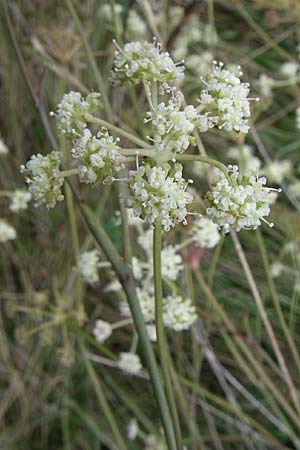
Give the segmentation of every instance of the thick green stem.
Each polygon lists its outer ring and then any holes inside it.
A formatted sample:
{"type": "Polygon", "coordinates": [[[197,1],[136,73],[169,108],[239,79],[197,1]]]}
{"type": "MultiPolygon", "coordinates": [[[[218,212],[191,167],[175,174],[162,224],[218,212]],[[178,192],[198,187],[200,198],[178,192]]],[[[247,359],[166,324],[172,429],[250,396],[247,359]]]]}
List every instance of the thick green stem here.
{"type": "Polygon", "coordinates": [[[153,270],[154,276],[155,298],[155,317],[157,341],[159,356],[161,366],[164,380],[166,393],[175,429],[177,446],[178,450],[182,450],[182,441],[179,421],[177,412],[176,403],[171,380],[170,374],[169,361],[170,357],[165,337],[163,319],[163,301],[162,284],[161,261],[162,225],[156,224],[154,229],[153,240],[153,270]]]}

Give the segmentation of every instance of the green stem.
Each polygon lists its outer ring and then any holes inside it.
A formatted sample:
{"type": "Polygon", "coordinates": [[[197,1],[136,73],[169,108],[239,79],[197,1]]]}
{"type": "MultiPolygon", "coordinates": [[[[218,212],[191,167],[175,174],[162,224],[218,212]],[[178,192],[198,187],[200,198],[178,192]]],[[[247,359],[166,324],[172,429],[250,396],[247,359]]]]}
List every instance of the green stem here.
{"type": "Polygon", "coordinates": [[[134,143],[143,148],[144,148],[148,149],[152,147],[146,142],[139,138],[124,130],[119,128],[104,120],[92,116],[89,118],[89,122],[92,123],[96,124],[102,127],[104,127],[112,131],[130,141],[134,143]]]}
{"type": "Polygon", "coordinates": [[[162,284],[161,261],[162,228],[160,224],[156,224],[154,229],[153,238],[153,270],[154,276],[155,298],[155,318],[158,350],[161,367],[165,384],[166,393],[174,425],[176,437],[177,447],[178,450],[182,450],[182,441],[180,428],[176,405],[170,374],[169,361],[170,357],[165,337],[163,319],[163,301],[162,284]]]}
{"type": "MultiPolygon", "coordinates": [[[[71,234],[71,238],[73,251],[73,256],[76,263],[79,256],[80,249],[78,229],[75,211],[74,201],[70,187],[66,182],[65,184],[66,202],[68,215],[71,234]]],[[[76,286],[75,290],[76,294],[76,301],[77,307],[81,306],[83,290],[83,285],[81,277],[76,277],[76,286]]]]}
{"type": "Polygon", "coordinates": [[[181,155],[176,155],[176,160],[179,161],[198,161],[212,166],[217,168],[224,173],[225,176],[231,184],[231,181],[228,174],[228,170],[226,166],[220,162],[206,156],[197,155],[193,155],[179,154],[181,155]]]}
{"type": "Polygon", "coordinates": [[[64,176],[62,177],[66,178],[70,176],[76,175],[78,174],[78,170],[79,169],[76,168],[72,169],[64,170],[60,172],[60,176],[64,176]]]}

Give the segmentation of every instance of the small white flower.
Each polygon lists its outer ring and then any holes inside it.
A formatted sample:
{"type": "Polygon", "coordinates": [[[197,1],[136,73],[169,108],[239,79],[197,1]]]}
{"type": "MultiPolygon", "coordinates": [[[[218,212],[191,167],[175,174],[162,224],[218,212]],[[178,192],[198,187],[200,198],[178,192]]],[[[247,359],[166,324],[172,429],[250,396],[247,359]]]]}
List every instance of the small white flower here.
{"type": "Polygon", "coordinates": [[[224,64],[221,62],[214,62],[212,73],[201,79],[205,85],[205,89],[201,92],[200,99],[200,104],[203,109],[210,113],[208,119],[212,125],[216,125],[221,129],[223,128],[227,131],[234,131],[247,133],[249,128],[247,118],[250,118],[250,110],[248,94],[249,94],[249,84],[241,82],[239,77],[232,72],[223,68],[224,64]]]}
{"type": "Polygon", "coordinates": [[[9,150],[7,146],[6,145],[3,140],[0,139],[0,155],[4,155],[8,154],[9,150]]]}
{"type": "Polygon", "coordinates": [[[12,212],[18,212],[18,211],[27,209],[29,203],[31,199],[31,193],[23,190],[15,190],[12,194],[10,198],[11,202],[9,208],[12,212]]]}
{"type": "Polygon", "coordinates": [[[64,95],[57,108],[57,113],[50,113],[56,117],[58,127],[62,134],[71,139],[77,139],[79,135],[81,135],[84,129],[85,129],[90,118],[97,110],[100,104],[99,100],[100,94],[95,92],[88,94],[86,98],[82,97],[81,93],[72,91],[64,95]]]}
{"type": "Polygon", "coordinates": [[[138,236],[137,241],[138,243],[143,249],[146,253],[148,257],[149,258],[150,258],[152,254],[153,242],[153,229],[151,228],[146,229],[148,230],[143,230],[143,232],[138,236]]]}
{"type": "Polygon", "coordinates": [[[280,73],[287,78],[294,79],[296,79],[297,75],[299,75],[299,70],[300,66],[299,63],[293,62],[290,61],[283,64],[282,65],[280,68],[280,73]]]}
{"type": "Polygon", "coordinates": [[[181,222],[186,225],[186,219],[187,211],[186,206],[193,201],[193,196],[186,191],[188,182],[182,178],[182,166],[176,163],[173,168],[166,164],[163,167],[155,166],[151,168],[149,163],[135,170],[130,172],[129,184],[131,196],[128,201],[128,206],[133,208],[135,215],[145,220],[150,224],[160,223],[165,231],[168,231],[177,224],[181,222]]]}
{"type": "MultiPolygon", "coordinates": [[[[275,191],[279,192],[281,190],[276,190],[272,188],[265,187],[266,181],[265,177],[257,178],[253,176],[240,178],[236,167],[229,166],[229,170],[233,171],[230,182],[225,177],[217,179],[212,191],[207,193],[206,197],[207,213],[208,217],[218,225],[219,229],[223,229],[224,233],[228,233],[232,229],[239,231],[244,228],[250,230],[258,228],[261,224],[261,221],[268,223],[265,218],[270,212],[269,201],[270,193],[275,191]]],[[[268,225],[273,226],[273,224],[268,225]]]]}
{"type": "Polygon", "coordinates": [[[137,42],[126,43],[123,49],[119,47],[115,53],[114,79],[122,82],[127,81],[136,84],[144,81],[153,82],[158,81],[161,83],[169,83],[177,81],[184,77],[184,68],[175,64],[169,54],[169,53],[161,51],[161,45],[155,42],[151,43],[147,42],[137,42]]]}
{"type": "Polygon", "coordinates": [[[61,190],[65,179],[60,175],[61,153],[59,152],[53,151],[44,157],[42,154],[33,155],[28,162],[20,167],[21,173],[24,173],[26,177],[25,180],[29,186],[28,190],[35,202],[35,206],[38,206],[44,202],[48,209],[54,207],[57,201],[62,201],[64,197],[61,190]]]}
{"type": "Polygon", "coordinates": [[[132,208],[127,208],[127,209],[128,224],[131,226],[136,226],[136,227],[142,224],[142,220],[134,215],[134,212],[132,208]]]}
{"type": "MultiPolygon", "coordinates": [[[[203,123],[203,118],[192,105],[187,105],[182,111],[181,108],[182,98],[178,95],[172,97],[167,104],[161,102],[154,110],[147,112],[147,116],[144,122],[151,122],[153,130],[153,138],[154,146],[157,152],[182,153],[187,149],[190,144],[194,142],[193,133],[195,127],[203,123]]],[[[170,159],[172,158],[172,154],[170,154],[170,159]]]]}
{"type": "Polygon", "coordinates": [[[99,280],[98,269],[100,262],[100,255],[99,251],[95,249],[95,250],[83,252],[80,255],[77,262],[77,269],[80,274],[83,278],[88,284],[96,284],[99,280]]]}
{"type": "MultiPolygon", "coordinates": [[[[174,281],[176,280],[179,274],[183,269],[183,263],[181,255],[177,253],[175,247],[171,245],[163,246],[161,253],[162,267],[162,277],[174,281]]],[[[153,277],[153,251],[152,253],[153,245],[153,229],[150,228],[146,230],[143,230],[142,234],[138,237],[137,241],[142,248],[145,252],[147,256],[147,262],[142,265],[147,268],[149,276],[153,277]]]]}
{"type": "MultiPolygon", "coordinates": [[[[174,295],[169,295],[163,299],[163,321],[165,326],[177,332],[189,329],[190,327],[195,321],[197,317],[196,311],[190,299],[174,295]]],[[[144,319],[147,325],[154,325],[155,317],[155,303],[153,289],[149,289],[145,288],[137,290],[139,300],[144,319]]],[[[121,313],[126,317],[130,317],[130,312],[127,303],[122,302],[120,306],[121,313]]],[[[156,338],[155,326],[150,332],[151,340],[157,339],[156,338]]]]}
{"type": "Polygon", "coordinates": [[[139,431],[139,427],[136,418],[134,418],[130,420],[127,426],[127,436],[130,441],[132,441],[136,439],[138,435],[139,431]]]}
{"type": "Polygon", "coordinates": [[[220,234],[218,230],[218,225],[213,222],[209,219],[205,217],[201,216],[201,217],[195,220],[192,226],[192,236],[196,244],[197,244],[204,248],[212,248],[216,246],[220,239],[220,234]]]}
{"type": "Polygon", "coordinates": [[[93,329],[93,334],[95,338],[98,342],[103,343],[107,338],[111,336],[112,332],[112,327],[110,323],[100,319],[95,322],[95,325],[93,329]]]}
{"type": "Polygon", "coordinates": [[[291,175],[292,169],[292,165],[291,161],[287,160],[274,160],[266,165],[263,169],[262,172],[268,179],[271,183],[281,184],[285,177],[291,175]]]}
{"type": "Polygon", "coordinates": [[[104,178],[112,175],[112,170],[119,171],[122,167],[122,162],[125,158],[119,153],[120,148],[106,129],[102,129],[96,136],[93,136],[89,129],[84,129],[81,137],[76,141],[74,147],[71,152],[73,157],[74,158],[79,161],[79,178],[81,182],[96,185],[100,183],[104,178]]]}
{"type": "Polygon", "coordinates": [[[2,219],[0,219],[0,242],[3,243],[9,240],[13,240],[16,238],[17,234],[15,230],[6,220],[2,219]]]}
{"type": "Polygon", "coordinates": [[[179,274],[183,269],[183,263],[182,258],[180,254],[176,253],[176,249],[171,245],[163,248],[161,252],[162,268],[162,274],[163,278],[168,279],[174,281],[176,280],[179,274]]]}
{"type": "Polygon", "coordinates": [[[126,373],[131,374],[137,374],[141,371],[142,367],[142,365],[139,356],[133,353],[129,352],[130,353],[123,352],[121,354],[120,352],[120,357],[118,363],[119,368],[126,373]]]}
{"type": "Polygon", "coordinates": [[[270,267],[271,276],[274,278],[276,278],[280,276],[285,269],[285,266],[280,262],[274,262],[270,267]]]}
{"type": "Polygon", "coordinates": [[[175,331],[179,331],[188,330],[196,320],[197,318],[196,310],[192,303],[190,299],[179,296],[172,295],[165,298],[163,302],[163,319],[165,326],[175,331]]]}

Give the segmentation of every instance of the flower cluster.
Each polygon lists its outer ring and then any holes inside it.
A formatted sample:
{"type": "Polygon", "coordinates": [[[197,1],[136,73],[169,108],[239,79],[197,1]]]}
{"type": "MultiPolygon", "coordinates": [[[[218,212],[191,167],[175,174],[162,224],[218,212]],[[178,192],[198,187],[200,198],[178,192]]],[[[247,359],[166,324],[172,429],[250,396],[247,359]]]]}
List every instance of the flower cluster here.
{"type": "Polygon", "coordinates": [[[138,435],[139,431],[139,427],[136,418],[134,418],[130,420],[126,428],[127,434],[127,436],[130,441],[135,440],[138,435]]]}
{"type": "Polygon", "coordinates": [[[96,284],[99,280],[98,270],[100,262],[100,256],[99,251],[95,249],[95,250],[88,251],[81,253],[78,259],[77,264],[77,269],[80,274],[86,282],[90,284],[96,284]]]}
{"type": "Polygon", "coordinates": [[[103,343],[107,338],[111,336],[112,332],[112,325],[109,323],[100,319],[95,322],[95,325],[93,329],[93,334],[95,338],[98,342],[103,343]]]}
{"type": "Polygon", "coordinates": [[[195,243],[203,248],[212,248],[216,246],[220,239],[220,235],[218,229],[218,225],[213,222],[209,218],[201,216],[193,222],[192,229],[192,237],[195,243]]]}
{"type": "MultiPolygon", "coordinates": [[[[217,125],[221,129],[223,128],[227,131],[234,131],[247,133],[249,128],[247,118],[250,117],[250,111],[248,94],[249,94],[249,83],[242,83],[239,77],[235,73],[223,68],[224,64],[221,62],[214,62],[212,72],[202,80],[205,85],[205,89],[201,92],[200,99],[200,103],[201,107],[210,113],[210,120],[213,125],[217,125]]],[[[243,75],[241,71],[239,75],[243,75]]]]}
{"type": "Polygon", "coordinates": [[[183,98],[178,92],[177,95],[173,95],[166,105],[164,102],[159,104],[156,108],[149,112],[147,114],[145,121],[146,122],[152,121],[153,133],[153,138],[154,146],[157,152],[164,151],[178,153],[182,153],[187,149],[190,144],[194,144],[193,132],[197,126],[202,133],[206,131],[213,126],[209,117],[208,114],[199,114],[194,106],[188,105],[181,111],[181,106],[183,98]]]}
{"type": "Polygon", "coordinates": [[[127,81],[136,84],[145,81],[153,82],[157,81],[161,83],[166,84],[180,80],[184,77],[183,73],[184,69],[182,65],[175,64],[168,52],[161,52],[161,45],[155,41],[152,43],[146,41],[142,43],[141,41],[126,43],[123,49],[119,47],[118,48],[115,53],[115,63],[113,79],[117,80],[121,82],[127,81]]]}
{"type": "Polygon", "coordinates": [[[175,281],[180,273],[183,269],[183,263],[182,258],[180,254],[176,253],[176,249],[172,245],[168,245],[162,249],[161,253],[162,265],[162,278],[170,280],[175,281]]]}
{"type": "Polygon", "coordinates": [[[78,137],[86,127],[91,116],[96,112],[99,107],[100,102],[99,101],[100,94],[95,92],[88,94],[85,99],[79,92],[71,91],[69,93],[64,95],[58,106],[56,114],[52,112],[50,114],[56,116],[58,127],[62,134],[71,139],[78,137]]]}
{"type": "Polygon", "coordinates": [[[298,78],[299,80],[299,73],[300,67],[299,63],[291,61],[281,64],[283,65],[280,68],[280,72],[284,77],[297,81],[298,78]]]}
{"type": "Polygon", "coordinates": [[[118,365],[120,369],[129,374],[137,374],[141,371],[142,367],[142,365],[139,356],[134,353],[128,352],[124,352],[120,353],[120,358],[118,362],[118,365]]]}
{"type": "Polygon", "coordinates": [[[191,105],[187,106],[184,110],[180,110],[181,106],[179,99],[178,97],[170,99],[167,104],[161,103],[153,110],[147,113],[147,117],[144,122],[152,121],[153,130],[153,140],[156,151],[160,151],[167,150],[182,153],[188,148],[192,138],[192,133],[195,127],[195,122],[197,118],[198,114],[195,108],[191,105]]]}
{"type": "Polygon", "coordinates": [[[23,190],[17,189],[12,194],[10,198],[11,200],[9,208],[12,212],[16,213],[16,212],[27,209],[29,201],[31,200],[31,193],[23,190]]]}
{"type": "Polygon", "coordinates": [[[237,231],[244,229],[252,230],[261,225],[261,221],[268,223],[264,217],[268,216],[270,212],[270,194],[278,190],[266,187],[266,177],[257,178],[253,176],[245,176],[240,179],[237,166],[228,166],[233,172],[229,180],[225,178],[219,178],[211,191],[206,194],[207,215],[214,222],[226,233],[233,229],[237,231]]]}
{"type": "MultiPolygon", "coordinates": [[[[196,320],[197,318],[196,310],[189,298],[184,298],[178,295],[168,295],[163,300],[163,321],[166,327],[177,332],[189,329],[196,320]]],[[[153,292],[149,289],[138,289],[138,296],[142,312],[146,323],[150,324],[155,322],[155,302],[153,292]]],[[[121,313],[126,317],[130,317],[130,312],[127,303],[121,302],[121,313]]]]}
{"type": "Polygon", "coordinates": [[[50,208],[54,207],[57,201],[62,201],[64,197],[61,190],[64,180],[60,173],[61,156],[60,152],[54,151],[43,157],[41,154],[33,155],[26,164],[21,166],[21,173],[26,174],[26,182],[29,186],[29,192],[35,202],[35,206],[39,206],[40,204],[45,203],[46,207],[50,208]]]}
{"type": "Polygon", "coordinates": [[[147,221],[149,224],[160,223],[164,230],[168,231],[178,223],[186,224],[186,219],[187,211],[186,206],[193,201],[193,195],[186,191],[188,183],[182,176],[182,166],[176,163],[172,169],[167,163],[161,167],[157,166],[152,167],[147,164],[130,172],[129,184],[131,195],[128,201],[128,206],[132,207],[135,215],[147,221]]]}
{"type": "Polygon", "coordinates": [[[176,295],[172,295],[165,298],[163,302],[163,319],[165,326],[178,332],[179,331],[188,330],[197,318],[196,310],[189,298],[184,298],[180,296],[176,295]]]}
{"type": "Polygon", "coordinates": [[[2,219],[0,219],[0,242],[3,243],[9,240],[13,240],[15,239],[17,235],[15,230],[6,220],[2,219]]]}
{"type": "Polygon", "coordinates": [[[105,128],[100,131],[94,137],[89,129],[84,129],[81,137],[76,141],[71,153],[73,157],[79,161],[79,178],[81,182],[96,185],[101,182],[104,178],[112,175],[112,169],[119,171],[122,167],[123,156],[119,152],[120,148],[105,128]]]}

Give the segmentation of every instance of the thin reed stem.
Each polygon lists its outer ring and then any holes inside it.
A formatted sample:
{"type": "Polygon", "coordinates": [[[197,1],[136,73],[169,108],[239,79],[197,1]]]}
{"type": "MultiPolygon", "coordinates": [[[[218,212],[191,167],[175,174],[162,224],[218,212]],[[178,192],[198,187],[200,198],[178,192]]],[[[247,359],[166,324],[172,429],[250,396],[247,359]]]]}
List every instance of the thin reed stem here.
{"type": "Polygon", "coordinates": [[[113,115],[108,97],[106,93],[106,88],[101,74],[98,67],[94,56],[89,43],[87,39],[86,34],[82,26],[81,22],[73,5],[72,0],[66,0],[67,7],[70,13],[70,14],[74,21],[79,33],[82,42],[86,52],[89,63],[93,71],[98,88],[101,94],[105,112],[108,119],[112,120],[113,115]]]}
{"type": "Polygon", "coordinates": [[[292,399],[297,412],[300,417],[300,408],[299,399],[295,387],[288,370],[282,353],[270,322],[264,307],[262,299],[259,292],[250,268],[247,260],[237,235],[235,231],[232,231],[231,234],[235,249],[237,253],[239,258],[245,274],[258,309],[270,340],[277,359],[290,393],[292,399]]]}
{"type": "Polygon", "coordinates": [[[106,419],[110,426],[116,441],[117,445],[120,450],[127,450],[127,446],[123,437],[121,433],[118,425],[115,420],[114,415],[110,406],[106,399],[102,384],[91,362],[86,355],[83,343],[80,341],[80,346],[84,362],[88,373],[93,384],[97,399],[99,403],[101,409],[106,419]]]}

